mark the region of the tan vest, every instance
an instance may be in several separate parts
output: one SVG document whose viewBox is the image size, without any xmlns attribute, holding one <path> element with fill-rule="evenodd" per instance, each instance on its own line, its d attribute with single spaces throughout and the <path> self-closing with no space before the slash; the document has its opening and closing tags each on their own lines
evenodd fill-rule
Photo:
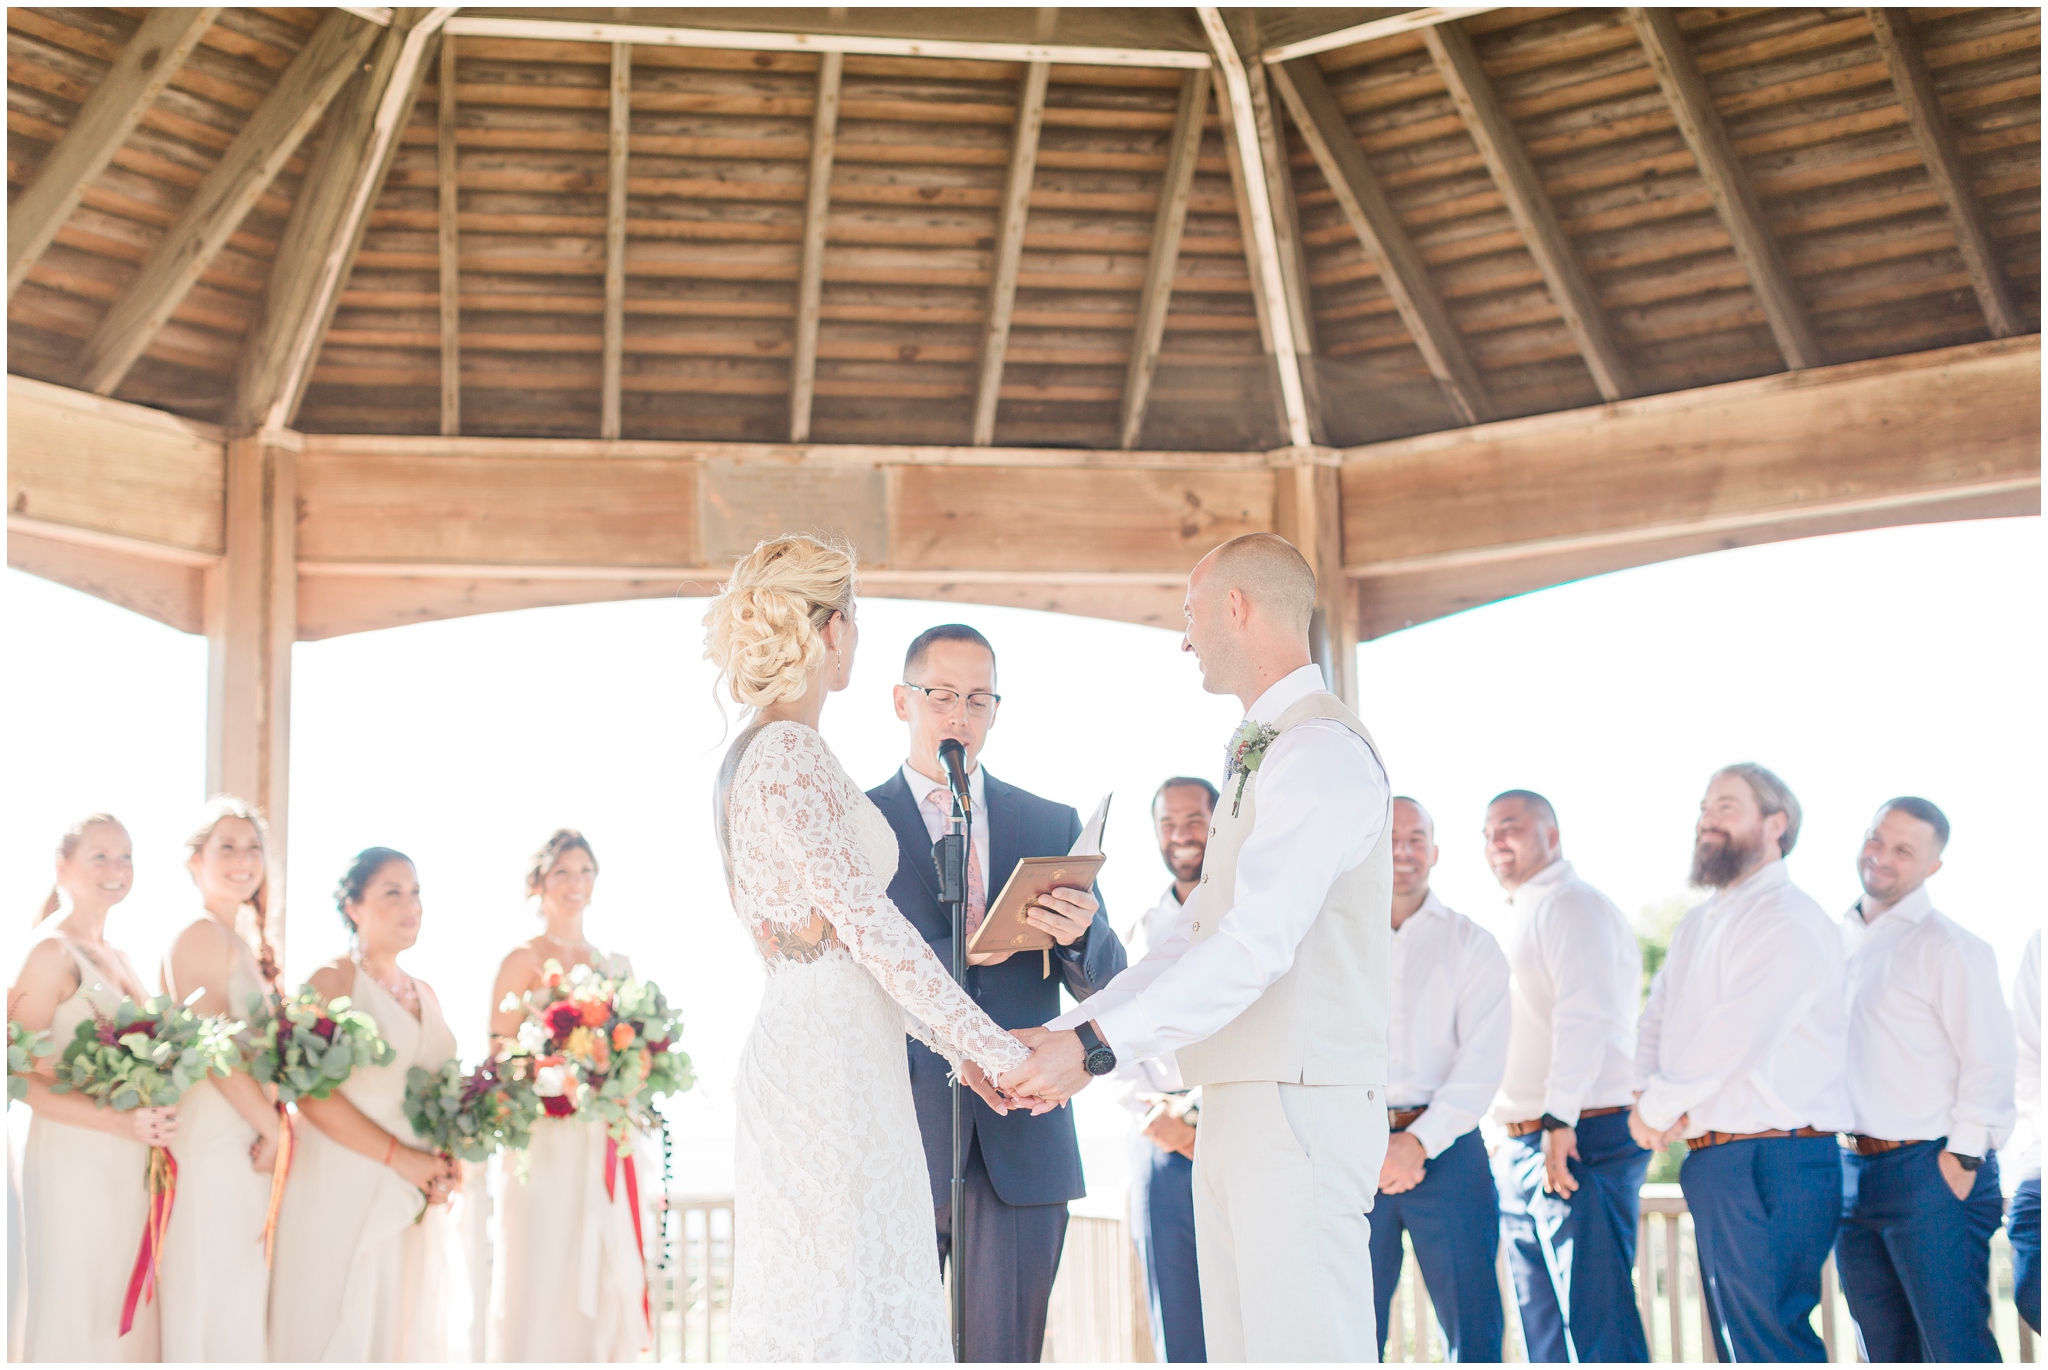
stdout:
<svg viewBox="0 0 2048 1370">
<path fill-rule="evenodd" d="M 1366 860 L 1336 879 L 1290 967 L 1250 1007 L 1209 1039 L 1179 1049 L 1176 1055 L 1184 1082 L 1189 1086 L 1238 1081 L 1274 1081 L 1315 1085 L 1384 1084 L 1387 1078 L 1391 940 L 1391 825 L 1384 813 L 1381 835 Z M 1239 803 L 1235 776 L 1223 788 L 1205 857 L 1202 880 L 1194 896 L 1192 943 L 1214 935 L 1233 902 L 1238 854 L 1255 823 L 1260 771 L 1248 777 Z M 1311 718 L 1332 718 L 1359 736 L 1377 758 L 1379 754 L 1363 724 L 1335 695 L 1317 691 L 1285 710 L 1273 725 L 1282 733 Z"/>
</svg>

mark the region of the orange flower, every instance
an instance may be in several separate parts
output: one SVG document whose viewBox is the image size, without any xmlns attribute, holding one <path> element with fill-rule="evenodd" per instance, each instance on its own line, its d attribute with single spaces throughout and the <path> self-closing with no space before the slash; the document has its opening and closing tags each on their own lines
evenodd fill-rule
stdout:
<svg viewBox="0 0 2048 1370">
<path fill-rule="evenodd" d="M 624 1050 L 634 1039 L 634 1031 L 630 1023 L 622 1022 L 614 1027 L 611 1037 L 612 1046 L 616 1050 Z"/>
<path fill-rule="evenodd" d="M 611 1008 L 608 1001 L 600 1000 L 585 1001 L 581 1006 L 582 1018 L 585 1025 L 593 1027 L 600 1027 L 611 1017 Z"/>
</svg>

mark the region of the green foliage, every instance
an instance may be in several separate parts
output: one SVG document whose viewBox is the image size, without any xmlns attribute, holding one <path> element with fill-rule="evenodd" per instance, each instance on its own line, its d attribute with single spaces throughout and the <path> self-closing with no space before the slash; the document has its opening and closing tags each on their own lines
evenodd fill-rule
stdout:
<svg viewBox="0 0 2048 1370">
<path fill-rule="evenodd" d="M 55 1068 L 54 1093 L 78 1092 L 116 1111 L 176 1104 L 187 1089 L 210 1075 L 225 1078 L 241 1059 L 234 1036 L 244 1025 L 216 1015 L 203 1018 L 167 997 L 154 997 L 139 1005 L 125 997 L 111 1019 L 93 1018 L 81 1022 Z"/>
<path fill-rule="evenodd" d="M 409 1069 L 404 1101 L 406 1114 L 415 1133 L 442 1154 L 480 1163 L 500 1149 L 522 1150 L 529 1144 L 532 1125 L 542 1115 L 542 1106 L 530 1083 L 490 1060 L 466 1075 L 453 1059 L 433 1073 L 415 1066 Z"/>
<path fill-rule="evenodd" d="M 1689 1151 L 1682 1139 L 1653 1156 L 1645 1178 L 1645 1184 L 1668 1183 L 1678 1183 L 1680 1167 Z"/>
<path fill-rule="evenodd" d="M 1642 994 L 1647 999 L 1650 985 L 1668 955 L 1671 940 L 1682 917 L 1693 905 L 1693 901 L 1684 895 L 1675 895 L 1655 904 L 1646 904 L 1639 910 L 1635 920 L 1635 928 L 1642 955 Z"/>
<path fill-rule="evenodd" d="M 382 1039 L 373 1017 L 354 1009 L 345 995 L 326 1002 L 309 984 L 296 995 L 283 998 L 266 1017 L 263 997 L 251 996 L 251 1018 L 262 1022 L 249 1064 L 250 1074 L 260 1082 L 276 1086 L 280 1102 L 327 1098 L 359 1067 L 381 1067 L 395 1060 L 395 1049 Z"/>
<path fill-rule="evenodd" d="M 683 1018 L 654 983 L 606 976 L 584 965 L 565 974 L 553 960 L 543 967 L 543 987 L 524 996 L 525 1018 L 507 1062 L 508 1069 L 534 1085 L 548 1114 L 560 1117 L 587 1110 L 599 1116 L 613 1137 L 624 1140 L 634 1128 L 651 1126 L 658 1098 L 687 1091 L 696 1083 L 689 1057 L 678 1047 Z"/>
<path fill-rule="evenodd" d="M 27 1091 L 26 1076 L 34 1071 L 36 1060 L 51 1054 L 56 1050 L 46 1031 L 32 1033 L 10 1018 L 7 1023 L 8 1035 L 8 1099 L 13 1100 L 25 1099 Z"/>
</svg>

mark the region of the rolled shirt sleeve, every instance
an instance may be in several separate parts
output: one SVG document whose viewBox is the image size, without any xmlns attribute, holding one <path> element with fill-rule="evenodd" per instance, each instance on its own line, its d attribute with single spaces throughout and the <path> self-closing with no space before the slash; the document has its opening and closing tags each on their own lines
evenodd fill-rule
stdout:
<svg viewBox="0 0 2048 1370">
<path fill-rule="evenodd" d="M 1574 1126 L 1588 1094 L 1599 1078 L 1616 1025 L 1614 966 L 1638 952 L 1633 944 L 1620 948 L 1615 939 L 1632 936 L 1625 923 L 1610 914 L 1607 904 L 1592 889 L 1582 886 L 1562 889 L 1546 910 L 1538 932 L 1540 949 L 1557 994 L 1550 1021 L 1551 1041 L 1550 1065 L 1544 1086 L 1542 1111 Z"/>
<path fill-rule="evenodd" d="M 2016 1043 L 2012 1019 L 2005 1002 L 1993 951 L 1979 940 L 1970 944 L 1952 944 L 1952 953 L 1939 969 L 1939 1017 L 1958 1057 L 1956 1099 L 1948 1131 L 1947 1150 L 1964 1155 L 1983 1156 L 2005 1143 L 2015 1126 Z"/>
<path fill-rule="evenodd" d="M 1499 1086 L 1506 1066 L 1511 1015 L 1508 989 L 1509 967 L 1496 939 L 1475 926 L 1462 951 L 1454 1024 L 1458 1046 L 1448 1074 L 1434 1091 L 1424 1114 L 1406 1129 L 1424 1145 L 1426 1156 L 1433 1159 L 1481 1121 Z"/>
</svg>

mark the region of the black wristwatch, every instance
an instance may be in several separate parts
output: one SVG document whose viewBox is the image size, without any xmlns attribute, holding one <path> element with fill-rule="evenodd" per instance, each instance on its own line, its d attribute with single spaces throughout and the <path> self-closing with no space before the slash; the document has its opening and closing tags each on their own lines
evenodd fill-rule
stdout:
<svg viewBox="0 0 2048 1370">
<path fill-rule="evenodd" d="M 1960 1167 L 1967 1172 L 1977 1172 L 1983 1164 L 1983 1157 L 1953 1152 L 1950 1152 Z"/>
<path fill-rule="evenodd" d="M 1539 1120 L 1542 1131 L 1546 1133 L 1558 1130 L 1569 1129 L 1572 1125 L 1548 1113 L 1544 1113 Z"/>
<path fill-rule="evenodd" d="M 1115 1053 L 1097 1034 L 1090 1023 L 1084 1021 L 1076 1027 L 1075 1031 L 1084 1049 L 1084 1069 L 1092 1076 L 1102 1076 L 1116 1069 L 1117 1061 Z"/>
</svg>

